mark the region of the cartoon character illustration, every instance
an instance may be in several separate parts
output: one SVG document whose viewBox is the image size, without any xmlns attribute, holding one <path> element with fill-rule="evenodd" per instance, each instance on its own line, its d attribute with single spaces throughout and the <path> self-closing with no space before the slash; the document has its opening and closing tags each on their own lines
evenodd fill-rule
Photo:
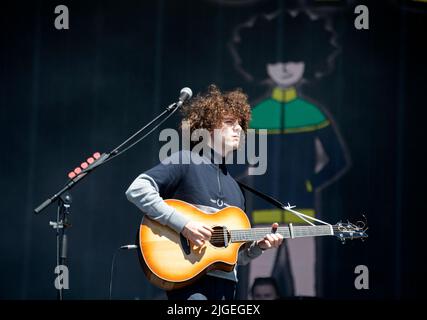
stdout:
<svg viewBox="0 0 427 320">
<path fill-rule="evenodd" d="M 260 176 L 248 176 L 246 180 L 256 188 L 284 202 L 296 205 L 299 211 L 308 215 L 327 219 L 327 213 L 322 217 L 318 203 L 320 190 L 334 181 L 344 173 L 350 165 L 350 158 L 336 125 L 329 112 L 313 99 L 307 97 L 302 94 L 302 85 L 320 79 L 333 70 L 334 60 L 339 52 L 335 42 L 335 35 L 327 20 L 304 11 L 278 11 L 269 15 L 265 14 L 257 16 L 237 27 L 230 47 L 238 70 L 249 82 L 260 87 L 266 87 L 267 95 L 253 103 L 251 129 L 268 129 L 268 165 L 267 172 Z M 316 296 L 316 243 L 314 238 L 291 239 L 270 258 L 270 264 L 263 262 L 263 266 L 251 265 L 251 276 L 275 276 L 284 293 L 300 296 Z M 290 213 L 276 208 L 257 198 L 252 199 L 252 220 L 254 224 L 269 224 L 274 221 L 285 223 L 305 223 Z M 287 272 L 291 274 L 292 284 L 286 276 Z M 256 268 L 264 268 L 263 273 Z"/>
</svg>

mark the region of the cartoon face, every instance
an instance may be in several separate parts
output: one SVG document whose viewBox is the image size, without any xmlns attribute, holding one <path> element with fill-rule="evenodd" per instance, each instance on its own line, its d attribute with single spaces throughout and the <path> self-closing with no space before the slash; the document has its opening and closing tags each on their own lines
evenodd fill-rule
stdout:
<svg viewBox="0 0 427 320">
<path fill-rule="evenodd" d="M 284 88 L 295 85 L 296 83 L 300 81 L 303 75 L 305 67 L 305 62 L 287 62 L 285 63 L 281 62 L 271 64 L 267 64 L 267 72 L 271 79 L 280 87 Z"/>
</svg>

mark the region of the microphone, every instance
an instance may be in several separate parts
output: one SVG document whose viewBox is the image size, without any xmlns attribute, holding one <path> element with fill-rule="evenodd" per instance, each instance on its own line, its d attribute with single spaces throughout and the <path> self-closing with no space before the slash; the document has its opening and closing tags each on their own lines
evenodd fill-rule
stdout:
<svg viewBox="0 0 427 320">
<path fill-rule="evenodd" d="M 184 102 L 192 97 L 193 94 L 191 89 L 187 87 L 181 89 L 180 94 L 179 101 L 177 103 L 177 108 L 181 107 Z"/>
<path fill-rule="evenodd" d="M 136 245 L 124 245 L 119 248 L 123 250 L 137 249 L 139 247 Z"/>
</svg>

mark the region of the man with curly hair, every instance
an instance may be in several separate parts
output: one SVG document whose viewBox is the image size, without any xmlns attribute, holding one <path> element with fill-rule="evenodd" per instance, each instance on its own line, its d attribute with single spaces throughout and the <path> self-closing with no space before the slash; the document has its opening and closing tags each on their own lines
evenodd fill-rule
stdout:
<svg viewBox="0 0 427 320">
<path fill-rule="evenodd" d="M 250 118 L 250 108 L 247 97 L 240 89 L 223 93 L 214 85 L 210 85 L 207 94 L 199 95 L 183 108 L 184 120 L 188 125 L 191 133 L 198 129 L 207 130 L 208 134 L 207 146 L 210 154 L 205 154 L 191 150 L 182 150 L 173 154 L 167 159 L 137 177 L 126 191 L 127 198 L 149 217 L 181 234 L 194 244 L 198 246 L 203 246 L 205 242 L 210 240 L 213 231 L 211 226 L 195 221 L 190 220 L 165 203 L 163 199 L 173 198 L 185 201 L 208 213 L 213 213 L 228 206 L 235 206 L 245 210 L 245 201 L 244 196 L 239 186 L 229 173 L 225 165 L 225 159 L 229 153 L 238 148 L 242 132 L 246 132 Z M 231 272 L 216 270 L 211 271 L 190 285 L 183 288 L 167 291 L 168 298 L 172 300 L 230 300 L 234 299 L 237 277 L 236 268 Z M 265 238 L 245 245 L 239 253 L 238 264 L 243 265 L 248 263 L 253 259 L 261 255 L 263 250 L 280 246 L 283 239 L 280 234 L 268 234 Z M 273 224 L 272 228 L 277 228 L 277 224 Z"/>
</svg>

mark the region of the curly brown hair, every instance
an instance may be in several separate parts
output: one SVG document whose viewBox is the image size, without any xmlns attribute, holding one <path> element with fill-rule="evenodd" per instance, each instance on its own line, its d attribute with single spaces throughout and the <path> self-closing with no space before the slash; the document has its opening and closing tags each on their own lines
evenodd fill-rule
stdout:
<svg viewBox="0 0 427 320">
<path fill-rule="evenodd" d="M 197 129 L 205 129 L 211 132 L 216 129 L 221 127 L 223 119 L 228 116 L 238 119 L 243 131 L 246 133 L 251 117 L 251 109 L 249 104 L 247 95 L 239 88 L 232 91 L 222 93 L 216 85 L 211 84 L 205 94 L 199 94 L 187 104 L 184 105 L 182 111 L 184 117 L 183 121 L 188 121 L 190 125 L 190 133 Z"/>
</svg>

